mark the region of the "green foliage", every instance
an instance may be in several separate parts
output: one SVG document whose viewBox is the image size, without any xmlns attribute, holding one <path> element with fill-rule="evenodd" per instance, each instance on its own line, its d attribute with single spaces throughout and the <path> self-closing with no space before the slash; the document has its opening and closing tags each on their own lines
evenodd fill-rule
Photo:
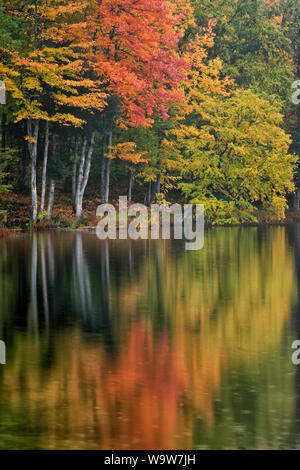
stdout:
<svg viewBox="0 0 300 470">
<path fill-rule="evenodd" d="M 28 25 L 28 21 L 25 15 L 21 16 L 14 15 L 10 15 L 9 12 L 10 8 L 12 8 L 12 4 L 15 3 L 14 1 L 0 0 L 0 48 L 10 47 L 11 48 L 20 49 L 26 47 L 26 40 L 24 34 Z M 19 7 L 21 11 L 23 6 L 19 2 Z"/>
<path fill-rule="evenodd" d="M 290 86 L 293 76 L 293 62 L 288 58 L 292 51 L 292 46 L 288 31 L 282 26 L 281 15 L 287 10 L 283 2 L 275 8 L 264 0 L 216 0 L 212 1 L 206 0 L 194 0 L 195 14 L 198 25 L 205 26 L 209 20 L 214 19 L 216 23 L 214 29 L 215 39 L 214 47 L 211 51 L 211 57 L 220 57 L 223 62 L 223 72 L 235 80 L 237 86 L 253 87 L 261 92 L 263 91 L 269 94 L 275 94 L 287 104 L 289 100 Z"/>
</svg>

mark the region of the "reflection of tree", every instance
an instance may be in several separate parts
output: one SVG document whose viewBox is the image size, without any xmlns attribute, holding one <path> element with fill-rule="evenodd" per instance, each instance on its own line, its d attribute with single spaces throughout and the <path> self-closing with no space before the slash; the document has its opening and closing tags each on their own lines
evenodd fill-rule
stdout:
<svg viewBox="0 0 300 470">
<path fill-rule="evenodd" d="M 45 241 L 43 238 L 41 241 L 41 267 L 42 283 L 43 303 L 45 319 L 45 326 L 48 331 L 49 325 L 49 310 L 48 289 L 48 281 L 46 267 L 46 262 L 45 245 Z"/>
<path fill-rule="evenodd" d="M 41 372 L 41 362 L 37 350 L 33 344 L 28 347 L 25 338 L 20 335 L 18 339 L 19 350 L 26 349 L 27 354 L 20 363 L 20 357 L 16 358 L 15 365 L 6 372 L 3 385 L 11 393 L 10 400 L 16 410 L 25 407 L 30 420 L 39 419 L 35 426 L 41 424 L 45 431 L 43 446 L 56 448 L 59 444 L 67 448 L 72 435 L 72 445 L 81 447 L 124 448 L 172 448 L 177 439 L 179 447 L 190 448 L 192 433 L 189 422 L 185 422 L 182 392 L 184 388 L 184 374 L 176 355 L 170 346 L 167 333 L 163 334 L 155 341 L 153 336 L 145 325 L 138 323 L 132 325 L 128 334 L 127 341 L 117 358 L 113 359 L 102 345 L 87 344 L 78 328 L 58 334 L 56 340 L 56 352 L 58 360 L 55 366 L 46 374 Z M 22 384 L 23 392 L 15 383 L 19 374 L 25 376 Z M 181 427 L 176 438 L 176 429 L 179 423 Z M 181 433 L 185 434 L 183 442 Z M 26 400 L 24 404 L 24 389 Z"/>
<path fill-rule="evenodd" d="M 31 253 L 30 274 L 30 300 L 28 312 L 28 329 L 30 333 L 33 330 L 36 336 L 38 329 L 38 312 L 37 289 L 37 279 L 38 259 L 37 236 L 36 234 L 33 234 L 32 239 Z"/>
<path fill-rule="evenodd" d="M 219 390 L 224 372 L 231 367 L 241 365 L 250 369 L 259 369 L 262 374 L 267 374 L 261 369 L 262 357 L 269 366 L 269 358 L 274 359 L 274 353 L 279 347 L 284 327 L 290 313 L 295 292 L 294 285 L 293 260 L 287 246 L 285 229 L 278 227 L 261 234 L 259 229 L 236 229 L 211 231 L 206 240 L 206 248 L 201 252 L 189 253 L 183 252 L 183 257 L 172 258 L 167 244 L 160 244 L 160 258 L 164 260 L 160 265 L 162 282 L 159 289 L 156 284 L 157 268 L 145 267 L 144 275 L 140 277 L 140 299 L 137 297 L 137 306 L 141 302 L 152 305 L 152 312 L 163 311 L 165 318 L 169 318 L 173 333 L 172 337 L 175 344 L 182 345 L 186 374 L 189 378 L 188 388 L 194 406 L 205 418 L 207 423 L 212 427 L 215 413 L 214 400 Z M 127 288 L 118 299 L 123 299 L 131 295 Z M 281 359 L 278 357 L 278 366 L 273 367 L 272 374 L 277 374 Z M 286 347 L 285 354 L 289 361 L 290 348 Z M 283 389 L 291 383 L 285 379 Z M 148 286 L 148 292 L 141 291 L 143 286 Z M 285 370 L 281 362 L 281 373 Z M 261 410 L 266 412 L 265 403 Z M 153 275 L 153 283 L 148 279 Z M 150 260 L 156 259 L 153 253 Z M 135 309 L 131 303 L 130 310 Z M 288 395 L 280 394 L 284 398 Z M 270 403 L 277 403 L 274 399 Z"/>
<path fill-rule="evenodd" d="M 83 249 L 82 234 L 80 233 L 76 233 L 73 263 L 73 280 L 75 300 L 75 305 L 79 307 L 79 315 L 83 317 L 86 321 L 86 317 L 92 319 L 93 315 L 93 304 L 91 286 L 89 271 Z"/>
<path fill-rule="evenodd" d="M 294 420 L 294 427 L 292 430 L 292 437 L 293 447 L 299 449 L 300 443 L 300 396 L 299 392 L 300 388 L 300 367 L 297 365 L 295 373 L 295 395 L 296 397 L 295 401 Z M 295 264 L 296 276 L 298 291 L 300 293 L 300 229 L 300 225 L 296 223 L 294 230 L 294 242 Z M 300 340 L 300 294 L 298 296 L 298 301 L 295 309 L 294 330 L 292 340 L 293 343 L 296 340 Z"/>
<path fill-rule="evenodd" d="M 293 259 L 287 243 L 285 229 L 279 227 L 262 232 L 258 229 L 211 230 L 207 235 L 205 249 L 200 252 L 184 252 L 179 244 L 165 242 L 101 243 L 91 234 L 68 233 L 61 236 L 42 234 L 31 242 L 29 253 L 31 272 L 28 304 L 34 305 L 34 291 L 38 318 L 43 314 L 44 322 L 37 322 L 40 343 L 30 343 L 20 330 L 14 332 L 14 354 L 4 371 L 0 387 L 9 392 L 9 406 L 15 417 L 21 409 L 39 436 L 41 447 L 138 448 L 190 448 L 200 443 L 212 447 L 224 442 L 228 447 L 267 446 L 283 445 L 279 438 L 281 432 L 286 432 L 292 410 L 288 404 L 292 383 L 286 376 L 286 359 L 274 362 L 290 312 L 294 294 Z M 273 407 L 279 416 L 272 419 Z M 3 413 L 0 399 L 0 420 Z M 250 391 L 256 383 L 256 393 Z"/>
<path fill-rule="evenodd" d="M 17 260 L 13 258 L 11 260 L 11 253 L 8 246 L 3 243 L 0 246 L 0 339 L 5 340 L 4 335 L 13 321 L 13 317 L 11 313 L 15 311 L 17 303 L 19 273 Z"/>
</svg>

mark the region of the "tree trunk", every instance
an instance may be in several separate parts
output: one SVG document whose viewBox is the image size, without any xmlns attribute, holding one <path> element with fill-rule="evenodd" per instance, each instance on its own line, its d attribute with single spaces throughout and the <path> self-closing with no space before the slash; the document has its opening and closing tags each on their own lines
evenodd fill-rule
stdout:
<svg viewBox="0 0 300 470">
<path fill-rule="evenodd" d="M 75 207 L 76 205 L 76 216 L 78 219 L 82 217 L 82 207 L 83 199 L 86 188 L 88 182 L 90 171 L 92 157 L 95 143 L 95 132 L 93 132 L 91 136 L 89 148 L 86 155 L 87 139 L 88 138 L 84 138 L 81 156 L 79 170 L 77 185 Z"/>
<path fill-rule="evenodd" d="M 157 200 L 157 195 L 160 194 L 161 190 L 161 178 L 160 173 L 157 178 L 157 180 L 155 184 L 155 200 Z"/>
<path fill-rule="evenodd" d="M 105 192 L 105 200 L 106 204 L 109 200 L 110 182 L 110 175 L 111 163 L 111 159 L 109 158 L 106 165 L 106 173 Z M 111 154 L 112 152 L 112 148 L 111 150 L 112 144 L 112 127 L 109 132 L 108 141 L 109 150 L 108 153 Z"/>
<path fill-rule="evenodd" d="M 90 144 L 87 156 L 86 161 L 84 176 L 82 183 L 81 193 L 80 195 L 82 201 L 85 192 L 89 177 L 90 173 L 91 163 L 93 153 L 95 144 L 95 132 L 92 132 L 91 138 L 90 140 Z"/>
<path fill-rule="evenodd" d="M 55 185 L 55 180 L 52 178 L 51 177 L 50 184 L 49 195 L 47 213 L 47 220 L 51 220 L 54 203 Z M 55 159 L 56 155 L 56 135 L 53 135 L 53 141 L 52 158 Z"/>
<path fill-rule="evenodd" d="M 107 136 L 105 135 L 103 139 L 103 146 L 102 153 L 101 166 L 100 193 L 100 197 L 103 202 L 105 200 L 106 186 L 105 188 L 106 166 L 106 159 L 105 155 L 107 152 Z"/>
<path fill-rule="evenodd" d="M 130 171 L 129 177 L 129 181 L 128 196 L 128 201 L 131 202 L 132 200 L 132 194 L 134 185 L 134 181 L 132 172 Z"/>
<path fill-rule="evenodd" d="M 82 183 L 83 177 L 84 168 L 86 155 L 87 139 L 88 138 L 84 137 L 82 147 L 81 155 L 79 164 L 79 168 L 77 180 L 76 194 L 75 199 L 75 209 L 76 217 L 80 218 L 81 216 L 82 209 L 80 207 L 80 191 Z"/>
<path fill-rule="evenodd" d="M 39 120 L 27 119 L 27 128 L 29 140 L 28 143 L 28 148 L 30 157 L 31 177 L 31 198 L 32 202 L 31 213 L 31 220 L 35 223 L 37 219 L 37 197 L 36 174 L 37 152 L 37 148 L 39 129 Z"/>
<path fill-rule="evenodd" d="M 152 183 L 150 180 L 148 184 L 147 198 L 147 202 L 148 206 L 150 206 L 152 198 Z"/>
<path fill-rule="evenodd" d="M 43 162 L 42 179 L 41 201 L 40 208 L 40 214 L 44 211 L 45 203 L 46 186 L 47 176 L 48 153 L 49 147 L 49 121 L 46 121 L 45 137 L 44 156 Z"/>
<path fill-rule="evenodd" d="M 4 112 L 2 115 L 1 125 L 2 141 L 2 150 L 5 151 L 6 149 L 6 115 Z"/>
<path fill-rule="evenodd" d="M 106 165 L 106 174 L 105 191 L 105 199 L 104 199 L 107 204 L 109 200 L 109 195 L 110 181 L 110 177 L 111 161 L 109 158 Z"/>
<path fill-rule="evenodd" d="M 52 178 L 50 181 L 50 188 L 48 204 L 47 213 L 47 220 L 51 220 L 54 203 L 55 187 L 55 182 Z"/>
<path fill-rule="evenodd" d="M 294 197 L 294 210 L 299 211 L 300 209 L 300 189 L 298 189 Z"/>
<path fill-rule="evenodd" d="M 78 139 L 76 138 L 75 148 L 75 152 L 73 165 L 72 180 L 72 197 L 73 209 L 75 212 L 76 208 L 76 196 L 77 178 L 77 174 L 78 154 L 78 148 L 79 144 L 78 143 Z"/>
</svg>

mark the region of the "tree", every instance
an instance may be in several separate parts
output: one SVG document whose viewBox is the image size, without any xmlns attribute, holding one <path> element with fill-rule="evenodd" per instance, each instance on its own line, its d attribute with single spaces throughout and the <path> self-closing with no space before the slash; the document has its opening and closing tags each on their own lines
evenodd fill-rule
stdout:
<svg viewBox="0 0 300 470">
<path fill-rule="evenodd" d="M 205 204 L 207 218 L 213 223 L 234 223 L 247 222 L 256 220 L 256 211 L 258 207 L 269 210 L 277 219 L 283 219 L 287 205 L 286 194 L 294 190 L 293 173 L 296 160 L 295 156 L 289 154 L 291 139 L 282 128 L 283 124 L 283 116 L 280 112 L 280 104 L 276 104 L 273 96 L 267 100 L 257 92 L 241 89 L 232 91 L 233 83 L 228 77 L 222 78 L 222 62 L 218 59 L 209 59 L 209 52 L 214 43 L 211 23 L 204 36 L 198 37 L 186 47 L 185 57 L 192 65 L 188 81 L 183 84 L 185 91 L 185 100 L 176 127 L 170 131 L 168 137 L 164 142 L 165 151 L 171 162 L 176 162 L 174 167 L 183 179 L 179 186 L 189 201 Z"/>
<path fill-rule="evenodd" d="M 35 4 L 32 12 L 33 20 L 28 31 L 31 47 L 22 55 L 12 50 L 10 61 L 10 70 L 14 70 L 15 78 L 14 83 L 15 87 L 14 94 L 18 107 L 16 114 L 16 121 L 27 120 L 27 137 L 31 168 L 32 221 L 36 222 L 38 209 L 37 184 L 37 178 L 36 174 L 38 141 L 40 135 L 41 121 L 57 123 L 64 125 L 82 127 L 86 122 L 83 115 L 79 116 L 77 112 L 87 113 L 102 109 L 105 105 L 105 93 L 100 88 L 99 81 L 91 79 L 87 75 L 86 65 L 80 44 L 73 42 L 69 37 L 73 28 L 82 29 L 82 18 L 78 16 L 78 7 L 85 8 L 86 3 L 79 1 L 71 3 L 59 0 L 51 7 L 48 0 Z M 46 124 L 42 190 L 42 211 L 44 206 L 49 138 L 48 124 Z M 85 52 L 89 45 L 83 47 Z"/>
<path fill-rule="evenodd" d="M 87 35 L 85 40 L 93 45 L 93 53 L 90 57 L 90 66 L 101 77 L 107 85 L 106 89 L 111 97 L 106 118 L 109 122 L 106 126 L 108 137 L 104 136 L 104 147 L 108 140 L 113 143 L 113 127 L 120 126 L 124 128 L 150 127 L 154 121 L 154 112 L 165 121 L 168 117 L 168 111 L 172 103 L 182 99 L 182 94 L 179 88 L 179 83 L 183 78 L 187 68 L 187 64 L 178 54 L 179 41 L 192 18 L 192 10 L 188 0 L 180 0 L 173 2 L 166 0 L 142 0 L 138 3 L 134 0 L 104 0 L 100 3 L 92 2 L 93 7 L 88 22 Z M 104 200 L 108 200 L 110 171 L 110 160 L 102 160 L 102 186 L 105 185 Z"/>
<path fill-rule="evenodd" d="M 294 189 L 293 174 L 297 158 L 288 153 L 291 142 L 290 138 L 281 127 L 283 118 L 278 107 L 271 104 L 262 97 L 248 90 L 238 90 L 229 98 L 221 99 L 209 98 L 204 102 L 202 115 L 207 123 L 200 128 L 193 126 L 182 126 L 176 133 L 175 147 L 178 152 L 182 152 L 186 160 L 182 172 L 184 179 L 180 186 L 190 202 L 205 204 L 206 218 L 214 224 L 232 224 L 257 221 L 257 208 L 267 210 L 275 220 L 283 220 L 287 206 L 286 195 Z"/>
<path fill-rule="evenodd" d="M 120 101 L 122 114 L 119 120 L 122 125 L 129 125 L 133 127 L 151 125 L 153 121 L 153 112 L 157 111 L 165 120 L 168 116 L 168 109 L 171 103 L 180 99 L 181 95 L 178 86 L 185 73 L 186 65 L 183 59 L 178 56 L 178 43 L 190 20 L 192 13 L 188 0 L 177 0 L 173 2 L 166 0 L 141 0 L 137 2 L 133 0 L 103 0 L 99 2 L 94 2 L 94 8 L 88 20 L 87 36 L 86 40 L 92 42 L 94 50 L 94 54 L 90 57 L 91 65 L 107 82 L 108 91 Z M 185 16 L 180 13 L 185 10 Z"/>
<path fill-rule="evenodd" d="M 9 153 L 5 152 L 0 152 L 0 195 L 10 190 L 11 186 L 4 181 L 6 180 L 8 175 L 7 168 L 11 161 L 11 157 Z M 5 219 L 6 215 L 6 211 L 5 210 L 0 208 L 0 225 L 3 219 Z"/>
<path fill-rule="evenodd" d="M 211 19 L 215 22 L 214 29 L 215 36 L 214 45 L 210 52 L 210 58 L 221 57 L 223 64 L 223 72 L 235 80 L 237 86 L 247 88 L 251 87 L 267 94 L 277 95 L 287 106 L 290 98 L 290 85 L 293 75 L 293 63 L 291 59 L 291 42 L 281 20 L 281 15 L 290 15 L 292 9 L 287 10 L 276 1 L 256 0 L 216 0 L 212 2 L 208 0 L 194 0 L 196 23 L 204 28 Z"/>
</svg>

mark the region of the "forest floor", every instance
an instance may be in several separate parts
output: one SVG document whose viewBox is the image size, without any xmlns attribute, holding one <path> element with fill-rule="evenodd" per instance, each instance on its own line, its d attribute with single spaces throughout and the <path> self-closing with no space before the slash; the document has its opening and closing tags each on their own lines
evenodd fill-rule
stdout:
<svg viewBox="0 0 300 470">
<path fill-rule="evenodd" d="M 99 198 L 93 198 L 91 194 L 84 200 L 83 207 L 83 217 L 79 222 L 73 212 L 71 195 L 67 195 L 61 192 L 57 191 L 51 221 L 38 221 L 36 225 L 36 229 L 58 228 L 68 228 L 95 227 L 97 221 L 96 216 L 96 210 L 101 201 Z M 31 201 L 30 196 L 14 193 L 6 193 L 0 195 L 0 207 L 5 210 L 7 214 L 4 223 L 5 227 L 9 229 L 25 229 L 30 227 L 30 217 Z"/>
</svg>

